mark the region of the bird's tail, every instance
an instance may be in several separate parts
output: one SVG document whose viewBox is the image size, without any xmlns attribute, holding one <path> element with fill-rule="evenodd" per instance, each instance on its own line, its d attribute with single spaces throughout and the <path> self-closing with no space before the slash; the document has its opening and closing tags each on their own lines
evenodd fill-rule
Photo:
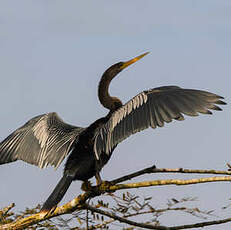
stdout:
<svg viewBox="0 0 231 230">
<path fill-rule="evenodd" d="M 53 191 L 43 205 L 41 211 L 46 211 L 46 212 L 51 210 L 55 208 L 56 208 L 57 205 L 61 200 L 65 194 L 67 190 L 72 182 L 73 178 L 72 177 L 67 175 L 63 175 L 63 176 Z"/>
</svg>

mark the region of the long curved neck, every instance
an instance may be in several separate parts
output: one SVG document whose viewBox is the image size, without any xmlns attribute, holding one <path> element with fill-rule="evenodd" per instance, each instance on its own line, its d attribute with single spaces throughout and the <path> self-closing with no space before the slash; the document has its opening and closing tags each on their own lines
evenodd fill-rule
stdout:
<svg viewBox="0 0 231 230">
<path fill-rule="evenodd" d="M 114 77 L 118 74 L 118 71 L 115 71 L 114 66 L 112 66 L 104 72 L 99 83 L 98 90 L 98 97 L 100 101 L 103 106 L 111 111 L 113 111 L 122 106 L 122 103 L 118 98 L 110 96 L 109 91 L 109 87 L 110 83 Z"/>
</svg>

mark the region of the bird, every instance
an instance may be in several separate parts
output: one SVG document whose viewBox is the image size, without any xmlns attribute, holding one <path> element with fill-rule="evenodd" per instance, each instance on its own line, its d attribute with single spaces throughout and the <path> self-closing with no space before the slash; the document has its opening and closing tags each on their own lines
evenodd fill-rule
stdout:
<svg viewBox="0 0 231 230">
<path fill-rule="evenodd" d="M 56 168 L 60 165 L 63 160 L 67 157 L 64 167 L 63 175 L 57 185 L 42 206 L 41 211 L 47 212 L 55 208 L 62 199 L 72 182 L 76 180 L 87 182 L 90 178 L 95 177 L 97 185 L 103 183 L 99 173 L 103 167 L 109 160 L 114 150 L 118 144 L 131 135 L 141 131 L 150 127 L 154 129 L 174 120 L 184 120 L 184 115 L 193 116 L 197 116 L 200 114 L 212 114 L 211 110 L 223 110 L 217 105 L 225 105 L 224 97 L 206 91 L 191 89 L 186 89 L 176 86 L 163 86 L 147 90 L 140 93 L 124 104 L 120 99 L 109 94 L 109 86 L 112 80 L 123 70 L 148 54 L 150 52 L 146 52 L 128 61 L 123 62 L 119 62 L 109 67 L 103 74 L 98 86 L 98 98 L 103 107 L 109 110 L 106 116 L 100 118 L 85 128 L 71 125 L 66 123 L 58 116 L 56 112 L 51 112 L 34 117 L 3 140 L 0 145 L 0 164 L 4 164 L 20 160 L 44 168 L 50 165 Z"/>
</svg>

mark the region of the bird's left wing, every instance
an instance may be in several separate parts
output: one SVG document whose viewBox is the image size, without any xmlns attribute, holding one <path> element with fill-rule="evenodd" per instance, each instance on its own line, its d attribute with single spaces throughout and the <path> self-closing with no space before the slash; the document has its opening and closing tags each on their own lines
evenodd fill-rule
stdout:
<svg viewBox="0 0 231 230">
<path fill-rule="evenodd" d="M 22 160 L 31 164 L 37 165 L 38 167 L 43 168 L 50 164 L 51 165 L 57 168 L 63 160 L 67 154 L 71 151 L 73 144 L 78 139 L 78 135 L 84 130 L 84 128 L 76 127 L 63 122 L 56 113 L 47 113 L 33 118 L 26 123 L 11 134 L 4 140 L 0 144 L 0 164 L 12 162 L 18 160 Z"/>
<path fill-rule="evenodd" d="M 166 86 L 162 87 L 156 88 L 140 93 L 113 113 L 111 115 L 108 121 L 97 131 L 94 146 L 94 150 L 97 160 L 100 160 L 100 155 L 103 153 L 110 154 L 111 151 L 115 146 L 126 138 L 135 133 L 143 130 L 149 127 L 156 128 L 157 126 L 162 127 L 165 122 L 170 123 L 173 119 L 178 120 L 184 120 L 183 114 L 191 116 L 196 116 L 200 113 L 208 114 L 212 114 L 210 109 L 217 110 L 222 110 L 214 104 L 227 104 L 219 99 L 223 99 L 224 98 L 215 94 L 199 90 L 185 89 L 175 86 Z"/>
</svg>

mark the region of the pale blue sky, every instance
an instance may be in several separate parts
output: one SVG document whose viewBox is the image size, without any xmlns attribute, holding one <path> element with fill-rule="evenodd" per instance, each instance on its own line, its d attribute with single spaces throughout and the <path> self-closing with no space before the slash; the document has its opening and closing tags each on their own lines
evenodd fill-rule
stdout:
<svg viewBox="0 0 231 230">
<path fill-rule="evenodd" d="M 224 96 L 229 104 L 231 100 L 230 80 L 231 40 L 231 0 L 191 0 L 185 1 L 155 0 L 79 1 L 75 0 L 63 1 L 42 0 L 38 1 L 20 0 L 22 1 L 2 0 L 0 4 L 0 86 L 1 108 L 0 115 L 1 124 L 0 135 L 1 140 L 32 117 L 43 113 L 56 111 L 65 121 L 78 126 L 86 126 L 108 112 L 99 104 L 97 96 L 97 85 L 101 75 L 107 67 L 119 61 L 124 61 L 149 50 L 150 54 L 137 63 L 121 73 L 112 83 L 110 90 L 111 94 L 119 97 L 125 102 L 141 91 L 163 85 L 177 85 L 183 87 L 207 90 Z M 159 167 L 177 168 L 176 167 L 225 169 L 225 165 L 230 159 L 230 132 L 231 114 L 230 105 L 226 105 L 223 112 L 214 112 L 214 116 L 187 117 L 184 122 L 175 122 L 155 130 L 150 129 L 131 137 L 118 146 L 112 158 L 101 174 L 103 178 L 108 180 L 155 164 Z M 43 170 L 22 162 L 0 166 L 1 189 L 0 194 L 0 207 L 15 201 L 18 209 L 35 206 L 45 200 L 62 175 L 62 166 L 56 172 L 51 168 Z M 229 183 L 209 184 L 184 187 L 165 187 L 140 190 L 144 194 L 153 195 L 156 205 L 165 203 L 166 198 L 180 198 L 184 196 L 197 196 L 200 207 L 213 209 L 225 205 L 230 197 Z M 81 182 L 74 182 L 63 201 L 68 201 L 79 193 Z M 164 220 L 169 224 L 183 224 L 174 216 Z M 221 229 L 230 229 L 231 224 L 226 224 Z M 155 179 L 160 177 L 154 174 L 147 179 Z M 219 214 L 225 218 L 225 214 L 218 210 Z M 191 219 L 184 219 L 190 223 Z M 206 229 L 217 229 L 210 227 Z"/>
</svg>

